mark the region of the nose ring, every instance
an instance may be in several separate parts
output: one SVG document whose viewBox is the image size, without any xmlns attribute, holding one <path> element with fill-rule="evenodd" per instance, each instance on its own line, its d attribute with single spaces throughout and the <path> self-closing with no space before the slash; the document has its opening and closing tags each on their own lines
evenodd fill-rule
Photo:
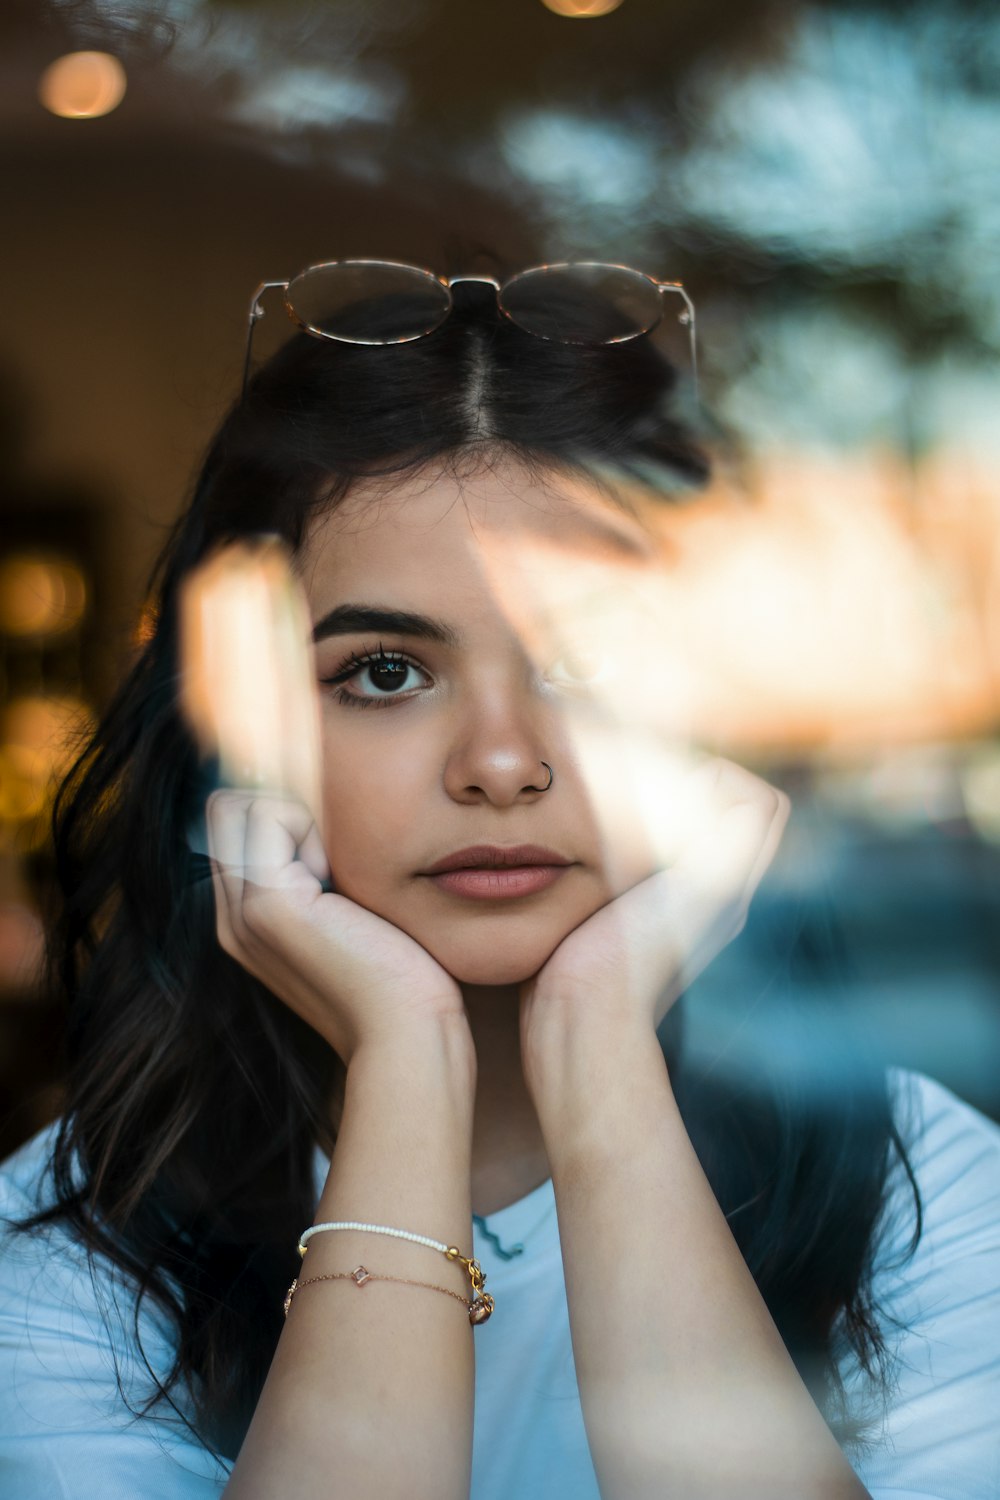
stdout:
<svg viewBox="0 0 1000 1500">
<path fill-rule="evenodd" d="M 527 789 L 535 790 L 539 792 L 545 792 L 549 790 L 553 783 L 554 779 L 554 773 L 551 765 L 545 762 L 540 763 L 545 767 L 549 774 L 549 779 L 545 786 L 541 787 L 530 787 Z"/>
</svg>

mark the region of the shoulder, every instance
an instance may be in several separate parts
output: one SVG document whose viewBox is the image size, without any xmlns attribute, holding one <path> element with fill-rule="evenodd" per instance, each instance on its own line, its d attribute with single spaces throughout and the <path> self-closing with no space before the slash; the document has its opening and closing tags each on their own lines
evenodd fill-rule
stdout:
<svg viewBox="0 0 1000 1500">
<path fill-rule="evenodd" d="M 21 1231 L 16 1225 L 54 1202 L 51 1161 L 58 1128 L 58 1123 L 40 1132 L 0 1165 L 0 1470 L 26 1500 L 70 1493 L 78 1500 L 114 1493 L 143 1495 L 160 1500 L 192 1500 L 217 1496 L 223 1476 L 211 1455 L 191 1438 L 188 1402 L 182 1397 L 173 1410 L 157 1407 L 157 1415 L 136 1419 L 136 1411 L 152 1394 L 151 1372 L 163 1380 L 174 1362 L 174 1337 L 166 1317 L 145 1298 L 137 1305 L 136 1288 L 118 1267 L 87 1249 L 62 1222 Z"/>
<path fill-rule="evenodd" d="M 912 1147 L 920 1152 L 928 1163 L 960 1142 L 979 1153 L 996 1155 L 1000 1150 L 1000 1126 L 937 1080 L 925 1074 L 898 1068 L 888 1070 L 889 1091 L 896 1123 Z"/>
<path fill-rule="evenodd" d="M 53 1204 L 55 1196 L 52 1174 L 52 1154 L 58 1130 L 56 1122 L 41 1131 L 0 1164 L 0 1315 L 9 1313 L 12 1304 L 20 1302 L 45 1270 L 54 1270 L 59 1277 L 71 1263 L 79 1267 L 85 1262 L 81 1247 L 77 1248 L 65 1229 L 55 1226 L 21 1229 L 22 1222 Z"/>
<path fill-rule="evenodd" d="M 53 1153 L 59 1129 L 57 1120 L 38 1133 L 0 1164 L 0 1311 L 9 1305 L 12 1297 L 23 1298 L 31 1284 L 37 1296 L 45 1296 L 41 1276 L 51 1277 L 51 1286 L 63 1290 L 68 1280 L 78 1276 L 89 1264 L 85 1248 L 64 1224 L 58 1222 L 29 1228 L 21 1228 L 25 1220 L 53 1206 L 56 1200 L 53 1166 Z"/>
<path fill-rule="evenodd" d="M 24 1371 L 48 1337 L 59 1342 L 60 1361 L 66 1370 L 73 1364 L 74 1350 L 102 1346 L 110 1359 L 130 1351 L 127 1333 L 135 1308 L 135 1294 L 124 1275 L 104 1257 L 88 1254 L 87 1248 L 63 1221 L 22 1229 L 22 1221 L 55 1204 L 52 1156 L 58 1130 L 58 1121 L 36 1135 L 0 1165 L 0 1349 L 6 1357 L 15 1356 Z M 157 1329 L 159 1344 L 166 1329 Z"/>
<path fill-rule="evenodd" d="M 117 1342 L 127 1347 L 126 1326 L 134 1326 L 135 1287 L 106 1257 L 89 1253 L 86 1246 L 63 1221 L 22 1229 L 23 1221 L 54 1205 L 56 1198 L 52 1162 L 59 1125 L 58 1120 L 34 1136 L 0 1165 L 0 1315 L 8 1319 L 5 1336 L 10 1338 L 10 1319 L 15 1316 L 21 1325 L 29 1325 L 33 1316 L 44 1319 L 58 1309 L 60 1326 L 68 1337 L 73 1327 L 102 1325 L 102 1337 L 107 1341 L 105 1330 L 117 1323 Z M 168 1339 L 167 1321 L 149 1310 L 145 1311 L 140 1327 L 161 1345 Z"/>
<path fill-rule="evenodd" d="M 911 1184 L 900 1161 L 891 1170 L 883 1219 L 874 1244 L 872 1291 L 888 1357 L 889 1387 L 884 1399 L 877 1395 L 852 1358 L 840 1366 L 853 1411 L 868 1435 L 851 1458 L 873 1497 L 933 1496 L 937 1500 L 964 1500 L 967 1496 L 994 1493 L 1000 1482 L 1000 1435 L 995 1422 L 1000 1403 L 1000 1127 L 942 1085 L 924 1075 L 893 1070 L 889 1078 L 894 1117 L 920 1195 L 919 1217 Z"/>
<path fill-rule="evenodd" d="M 54 1146 L 60 1123 L 55 1120 L 0 1163 L 0 1221 L 10 1218 L 18 1219 L 35 1212 L 48 1201 L 51 1182 L 49 1170 Z"/>
<path fill-rule="evenodd" d="M 888 1078 L 894 1118 L 920 1192 L 922 1227 L 914 1258 L 968 1257 L 978 1249 L 1000 1245 L 1000 1126 L 935 1080 L 923 1074 L 893 1069 Z M 913 1196 L 904 1168 L 897 1161 L 891 1170 L 887 1206 L 876 1266 L 896 1258 L 914 1236 L 917 1226 Z"/>
</svg>

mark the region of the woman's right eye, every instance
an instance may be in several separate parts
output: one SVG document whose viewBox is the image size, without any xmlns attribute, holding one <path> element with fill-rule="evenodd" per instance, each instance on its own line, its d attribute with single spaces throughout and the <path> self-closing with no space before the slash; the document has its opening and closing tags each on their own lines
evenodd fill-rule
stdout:
<svg viewBox="0 0 1000 1500">
<path fill-rule="evenodd" d="M 428 675 L 424 669 L 401 652 L 381 650 L 349 658 L 331 677 L 320 679 L 323 686 L 334 688 L 337 702 L 358 707 L 381 706 L 396 699 L 409 698 L 421 684 L 415 679 L 423 677 L 425 686 Z"/>
</svg>

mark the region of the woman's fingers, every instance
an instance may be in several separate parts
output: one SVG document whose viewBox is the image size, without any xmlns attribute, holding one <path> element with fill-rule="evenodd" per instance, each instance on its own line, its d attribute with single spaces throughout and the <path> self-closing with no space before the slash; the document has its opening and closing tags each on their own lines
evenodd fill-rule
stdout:
<svg viewBox="0 0 1000 1500">
<path fill-rule="evenodd" d="M 716 784 L 714 815 L 707 818 L 698 836 L 692 839 L 669 872 L 671 916 L 670 927 L 680 940 L 680 987 L 685 988 L 744 927 L 751 901 L 780 844 L 791 808 L 787 796 L 742 768 L 721 764 Z"/>
<path fill-rule="evenodd" d="M 778 847 L 788 817 L 789 801 L 781 792 L 740 767 L 720 761 L 700 767 L 689 788 L 686 812 L 689 816 L 686 835 L 670 865 L 646 879 L 603 910 L 610 925 L 606 950 L 616 953 L 637 992 L 656 993 L 656 1024 L 672 1002 L 743 929 L 751 900 Z"/>
<path fill-rule="evenodd" d="M 252 930 L 274 906 L 266 901 L 267 893 L 277 891 L 310 893 L 328 877 L 329 867 L 313 818 L 301 802 L 276 794 L 226 789 L 211 794 L 206 809 L 209 851 L 213 862 L 213 882 L 216 894 L 218 936 L 224 948 L 237 954 L 252 941 Z"/>
<path fill-rule="evenodd" d="M 306 862 L 301 857 L 301 850 L 310 836 L 316 832 L 312 816 L 301 802 L 278 794 L 259 793 L 248 797 L 246 805 L 245 880 L 252 885 L 264 889 L 287 887 L 290 872 L 298 861 L 303 866 Z M 323 855 L 323 869 L 316 873 L 316 878 L 322 880 L 327 872 Z M 311 859 L 316 862 L 315 843 L 311 850 Z"/>
<path fill-rule="evenodd" d="M 744 913 L 775 853 L 787 820 L 789 802 L 780 792 L 747 772 L 733 777 L 723 772 L 716 787 L 715 805 L 696 836 L 682 849 L 673 870 L 686 911 L 686 916 L 696 931 L 708 926 L 715 915 L 730 910 Z"/>
</svg>

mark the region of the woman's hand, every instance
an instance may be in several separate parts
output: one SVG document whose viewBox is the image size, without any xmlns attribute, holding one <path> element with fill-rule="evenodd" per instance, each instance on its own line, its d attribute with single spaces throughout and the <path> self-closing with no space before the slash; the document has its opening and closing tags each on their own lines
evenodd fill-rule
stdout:
<svg viewBox="0 0 1000 1500">
<path fill-rule="evenodd" d="M 576 1056 L 604 1057 L 625 1041 L 653 1034 L 674 1001 L 743 928 L 752 897 L 780 842 L 791 808 L 786 796 L 753 774 L 729 762 L 715 759 L 692 774 L 691 789 L 700 811 L 695 827 L 669 867 L 658 871 L 595 912 L 565 938 L 535 976 L 521 985 L 520 1025 L 522 1058 L 529 1089 L 536 1091 L 548 1062 L 567 1063 L 571 1048 Z"/>
<path fill-rule="evenodd" d="M 330 870 L 315 823 L 302 802 L 279 794 L 229 789 L 215 792 L 207 799 L 206 818 L 216 904 L 218 937 L 221 947 L 326 1039 L 347 1065 L 361 1044 L 395 1042 L 452 1021 L 468 1030 L 460 988 L 420 945 L 394 925 L 343 896 L 322 889 Z"/>
</svg>

